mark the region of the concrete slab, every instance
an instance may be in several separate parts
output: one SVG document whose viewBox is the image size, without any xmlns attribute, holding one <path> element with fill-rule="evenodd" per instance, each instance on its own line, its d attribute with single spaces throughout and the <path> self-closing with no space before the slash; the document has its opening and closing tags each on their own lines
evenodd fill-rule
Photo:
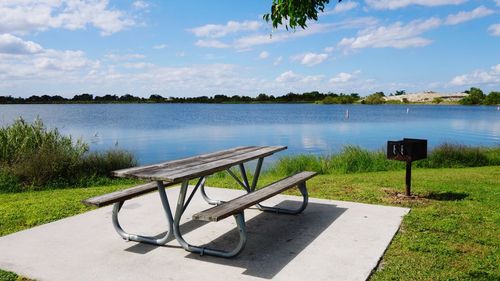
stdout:
<svg viewBox="0 0 500 281">
<path fill-rule="evenodd" d="M 248 242 L 243 252 L 235 258 L 229 259 L 201 256 L 184 251 L 175 240 L 162 247 L 124 241 L 116 234 L 111 223 L 111 207 L 103 208 L 9 235 L 0 238 L 0 268 L 39 280 L 261 280 L 265 279 L 286 280 L 365 280 L 377 263 L 400 226 L 403 217 L 410 209 L 329 200 L 311 199 L 309 205 L 303 214 L 296 216 L 278 215 L 251 209 L 245 212 L 248 234 Z M 229 218 L 217 223 L 206 223 L 190 220 L 191 215 L 209 207 L 197 193 L 185 214 L 182 227 L 186 240 L 194 244 L 208 244 L 213 247 L 221 247 L 238 239 L 233 218 Z M 120 214 L 123 227 L 129 232 L 141 234 L 158 234 L 165 230 L 166 222 L 157 192 L 127 202 Z M 207 193 L 212 197 L 226 200 L 241 195 L 242 191 L 213 188 L 207 188 Z M 279 195 L 267 201 L 267 205 L 293 205 L 301 201 L 299 197 Z M 167 189 L 170 204 L 175 207 L 178 188 Z"/>
</svg>

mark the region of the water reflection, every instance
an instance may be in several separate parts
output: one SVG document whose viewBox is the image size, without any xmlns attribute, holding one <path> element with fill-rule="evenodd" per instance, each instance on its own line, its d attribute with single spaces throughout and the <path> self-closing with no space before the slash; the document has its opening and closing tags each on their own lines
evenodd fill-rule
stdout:
<svg viewBox="0 0 500 281">
<path fill-rule="evenodd" d="M 315 105 L 167 105 L 162 104 L 150 105 L 140 104 L 138 105 L 0 105 L 0 125 L 10 124 L 19 115 L 30 121 L 40 115 L 48 127 L 57 127 L 64 133 L 79 137 L 88 142 L 93 150 L 107 149 L 116 147 L 129 150 L 135 153 L 141 163 L 152 163 L 242 145 L 286 145 L 290 148 L 283 153 L 305 153 L 324 154 L 338 151 L 345 145 L 350 144 L 372 149 L 383 148 L 387 140 L 396 140 L 404 137 L 427 138 L 431 147 L 446 141 L 474 145 L 482 145 L 493 146 L 500 145 L 500 114 L 495 107 L 435 106 L 408 106 L 410 110 L 406 113 L 407 106 L 374 106 L 350 105 L 327 106 Z M 349 110 L 349 120 L 344 120 L 346 110 Z"/>
</svg>

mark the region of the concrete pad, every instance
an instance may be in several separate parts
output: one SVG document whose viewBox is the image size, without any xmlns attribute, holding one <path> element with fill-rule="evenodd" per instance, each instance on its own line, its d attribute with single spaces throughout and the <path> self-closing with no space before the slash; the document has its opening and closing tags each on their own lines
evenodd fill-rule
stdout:
<svg viewBox="0 0 500 281">
<path fill-rule="evenodd" d="M 376 265 L 398 229 L 404 215 L 408 213 L 409 209 L 311 198 L 307 209 L 302 214 L 295 216 L 264 213 L 254 209 L 245 210 L 248 235 L 247 245 L 240 255 L 232 259 L 226 259 L 192 254 L 182 249 L 174 239 L 165 246 L 155 246 L 122 240 L 115 231 L 111 223 L 111 207 L 106 207 L 16 233 L 0 238 L 0 268 L 39 280 L 261 280 L 265 279 L 286 280 L 365 280 Z M 215 224 L 189 220 L 191 215 L 209 207 L 197 192 L 184 216 L 182 230 L 187 241 L 193 244 L 207 244 L 212 247 L 224 248 L 237 242 L 238 235 L 235 229 L 235 222 L 231 217 Z M 157 193 L 152 193 L 126 202 L 120 214 L 120 219 L 125 230 L 132 233 L 154 235 L 166 230 L 166 222 Z M 242 195 L 243 191 L 214 188 L 207 188 L 207 193 L 214 198 L 225 200 Z M 283 206 L 298 204 L 300 197 L 279 195 L 265 202 L 268 206 L 277 205 Z M 175 207 L 179 188 L 171 188 L 166 191 L 171 205 Z"/>
</svg>

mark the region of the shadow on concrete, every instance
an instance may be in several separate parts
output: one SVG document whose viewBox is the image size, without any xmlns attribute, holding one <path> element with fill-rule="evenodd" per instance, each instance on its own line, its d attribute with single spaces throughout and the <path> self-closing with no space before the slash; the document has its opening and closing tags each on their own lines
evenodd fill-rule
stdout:
<svg viewBox="0 0 500 281">
<path fill-rule="evenodd" d="M 183 248 L 179 245 L 165 245 L 161 246 L 143 243 L 135 242 L 136 244 L 124 250 L 126 251 L 139 254 L 145 254 L 155 249 L 163 247 L 174 248 Z M 185 234 L 197 229 L 210 222 L 202 221 L 192 220 L 185 223 L 180 226 L 181 233 Z M 154 236 L 156 239 L 163 237 L 167 234 L 167 231 Z M 168 243 L 176 239 L 172 237 L 166 242 Z"/>
<path fill-rule="evenodd" d="M 245 248 L 239 255 L 231 259 L 227 259 L 190 253 L 185 257 L 206 262 L 237 267 L 246 269 L 243 274 L 267 279 L 271 279 L 278 273 L 348 209 L 329 204 L 310 203 L 304 212 L 298 215 L 287 215 L 264 212 L 246 222 L 248 238 Z M 212 248 L 228 250 L 239 241 L 238 230 L 234 229 L 203 246 Z M 286 200 L 277 205 L 277 207 L 296 207 L 297 201 Z"/>
</svg>

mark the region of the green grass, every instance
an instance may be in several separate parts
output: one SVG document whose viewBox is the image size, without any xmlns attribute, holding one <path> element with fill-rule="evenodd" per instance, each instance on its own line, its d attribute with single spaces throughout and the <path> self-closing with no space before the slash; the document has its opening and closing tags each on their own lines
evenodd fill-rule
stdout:
<svg viewBox="0 0 500 281">
<path fill-rule="evenodd" d="M 400 230 L 389 247 L 371 280 L 500 280 L 500 270 L 500 208 L 500 166 L 473 168 L 414 169 L 412 191 L 420 198 L 411 200 L 394 196 L 395 192 L 404 192 L 404 171 L 393 171 L 364 173 L 319 175 L 308 182 L 308 187 L 311 197 L 407 207 L 413 209 L 404 219 Z M 117 184 L 99 187 L 52 190 L 22 193 L 0 194 L 0 236 L 86 211 L 90 209 L 79 202 L 83 199 L 123 188 L 128 185 L 122 182 Z M 235 188 L 235 183 L 230 177 L 218 175 L 209 179 L 207 185 Z M 260 186 L 278 179 L 279 175 L 268 173 L 262 176 Z M 17 276 L 0 270 L 0 280 L 16 280 Z M 299 195 L 295 190 L 289 193 Z"/>
<path fill-rule="evenodd" d="M 418 200 L 408 200 L 395 196 L 396 192 L 404 193 L 404 171 L 397 171 L 345 174 L 319 175 L 308 182 L 308 189 L 311 197 L 407 207 L 413 210 L 404 218 L 401 228 L 383 258 L 379 267 L 372 277 L 372 280 L 500 280 L 500 211 L 500 166 L 476 168 L 432 169 L 414 169 L 412 180 L 412 192 L 420 197 Z M 219 176 L 209 179 L 208 185 L 235 188 L 235 184 L 229 177 Z M 278 175 L 268 174 L 262 178 L 261 186 L 278 179 Z M 297 190 L 289 194 L 299 195 Z"/>
<path fill-rule="evenodd" d="M 299 172 L 305 170 L 315 171 L 321 174 L 346 174 L 364 172 L 402 170 L 406 167 L 403 162 L 386 159 L 386 152 L 382 150 L 373 151 L 361 148 L 362 147 L 347 145 L 338 153 L 325 156 L 319 156 L 308 154 L 302 154 L 286 156 L 280 158 L 274 166 L 270 168 L 270 173 L 278 175 L 285 175 Z M 491 166 L 500 165 L 500 146 L 494 147 L 474 147 L 457 144 L 444 143 L 430 151 L 427 159 L 414 162 L 414 166 L 426 168 L 449 168 Z"/>
<path fill-rule="evenodd" d="M 0 194 L 0 236 L 15 232 L 84 212 L 92 209 L 79 202 L 84 199 L 122 189 L 136 182 L 132 180 L 114 180 L 106 185 L 84 188 L 58 189 Z"/>
<path fill-rule="evenodd" d="M 88 145 L 80 140 L 74 141 L 71 136 L 62 135 L 57 129 L 47 129 L 41 120 L 37 118 L 32 124 L 20 118 L 8 126 L 0 128 L 0 193 L 21 191 L 59 187 L 84 186 L 95 182 L 96 178 L 108 177 L 111 171 L 137 165 L 135 158 L 130 152 L 119 150 L 111 150 L 103 152 L 88 152 Z"/>
</svg>

